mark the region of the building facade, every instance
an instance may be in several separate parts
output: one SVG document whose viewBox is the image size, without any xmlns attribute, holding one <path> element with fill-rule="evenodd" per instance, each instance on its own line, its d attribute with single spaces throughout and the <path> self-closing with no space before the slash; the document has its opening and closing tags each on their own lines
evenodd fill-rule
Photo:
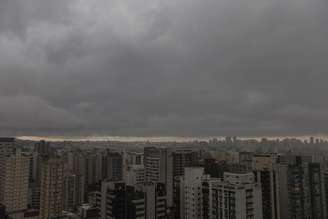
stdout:
<svg viewBox="0 0 328 219">
<path fill-rule="evenodd" d="M 29 175 L 29 171 L 30 155 L 18 152 L 10 155 L 3 156 L 0 167 L 0 203 L 6 206 L 7 213 L 11 214 L 15 214 L 18 212 L 26 210 L 28 206 L 28 191 Z"/>
<path fill-rule="evenodd" d="M 64 178 L 63 177 L 63 161 L 58 158 L 50 158 L 52 159 L 45 160 L 42 165 L 41 182 L 40 206 L 40 219 L 46 219 L 54 217 L 58 217 L 62 215 L 63 207 L 63 182 Z"/>
<path fill-rule="evenodd" d="M 101 204 L 101 219 L 145 219 L 145 199 L 143 191 L 136 191 L 133 186 L 127 186 L 124 182 L 114 181 L 102 181 Z"/>
<path fill-rule="evenodd" d="M 69 175 L 64 177 L 64 193 L 63 202 L 64 206 L 63 206 L 65 211 L 69 211 L 74 212 L 77 208 L 79 206 L 84 203 L 85 189 L 84 180 L 84 176 L 80 175 Z"/>
<path fill-rule="evenodd" d="M 253 170 L 256 182 L 261 185 L 262 193 L 262 208 L 263 218 L 276 219 L 280 218 L 279 211 L 278 189 L 277 174 L 275 167 L 276 163 L 274 154 L 254 154 L 253 159 Z"/>
<path fill-rule="evenodd" d="M 209 198 L 210 201 L 208 205 L 210 210 L 206 218 L 231 219 L 229 218 L 240 219 L 263 219 L 262 210 L 262 200 L 261 187 L 255 183 L 254 179 L 254 175 L 251 173 L 242 174 L 230 173 L 225 173 L 223 180 L 213 181 L 211 184 L 209 191 L 211 199 Z"/>
<path fill-rule="evenodd" d="M 287 162 L 277 164 L 277 170 L 279 186 L 279 200 L 280 218 L 326 218 L 326 205 L 324 189 L 324 182 L 323 171 L 320 163 L 311 162 L 310 159 L 299 156 L 294 156 L 287 159 Z"/>
</svg>

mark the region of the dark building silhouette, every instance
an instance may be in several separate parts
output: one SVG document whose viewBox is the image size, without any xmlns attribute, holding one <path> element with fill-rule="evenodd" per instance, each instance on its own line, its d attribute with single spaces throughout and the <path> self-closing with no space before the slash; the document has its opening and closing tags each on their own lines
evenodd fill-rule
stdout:
<svg viewBox="0 0 328 219">
<path fill-rule="evenodd" d="M 136 191 L 133 186 L 128 186 L 123 182 L 103 182 L 101 196 L 102 194 L 101 213 L 102 219 L 134 219 L 138 217 L 144 217 L 145 213 L 144 205 L 145 207 L 144 193 L 140 191 Z"/>
<path fill-rule="evenodd" d="M 325 202 L 324 183 L 322 182 L 323 176 L 322 169 L 320 163 L 311 162 L 308 157 L 295 156 L 291 156 L 287 163 L 278 165 L 278 171 L 280 214 L 281 218 L 325 218 Z"/>
<path fill-rule="evenodd" d="M 123 156 L 121 153 L 117 152 L 112 152 L 108 151 L 104 158 L 103 166 L 104 176 L 105 174 L 104 178 L 105 178 L 112 181 L 121 181 L 123 178 Z"/>
</svg>

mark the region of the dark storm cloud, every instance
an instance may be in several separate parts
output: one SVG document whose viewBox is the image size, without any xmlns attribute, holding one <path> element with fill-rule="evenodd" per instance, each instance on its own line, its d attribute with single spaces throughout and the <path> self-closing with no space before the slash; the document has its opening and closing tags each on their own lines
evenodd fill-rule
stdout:
<svg viewBox="0 0 328 219">
<path fill-rule="evenodd" d="M 325 0 L 180 0 L 143 0 L 139 1 L 129 0 L 0 0 L 0 133 L 22 135 L 83 135 L 94 134 L 121 135 L 204 135 L 285 135 L 324 134 L 328 133 L 328 104 L 326 100 L 328 75 L 328 27 L 328 6 Z"/>
</svg>

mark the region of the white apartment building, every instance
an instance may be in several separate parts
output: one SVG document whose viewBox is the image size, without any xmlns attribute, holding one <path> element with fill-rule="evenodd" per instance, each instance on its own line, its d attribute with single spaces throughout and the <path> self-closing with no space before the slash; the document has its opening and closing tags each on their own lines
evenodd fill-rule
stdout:
<svg viewBox="0 0 328 219">
<path fill-rule="evenodd" d="M 204 169 L 200 167 L 193 167 L 191 168 L 185 168 L 185 176 L 180 178 L 179 188 L 178 189 L 180 193 L 179 214 L 182 219 L 231 219 L 262 219 L 262 204 L 261 187 L 254 182 L 254 177 L 253 173 L 235 174 L 237 173 L 224 173 L 224 179 L 212 178 L 204 173 Z"/>
<path fill-rule="evenodd" d="M 131 165 L 127 167 L 125 179 L 127 185 L 134 186 L 139 184 L 143 184 L 145 181 L 145 175 L 144 166 L 142 165 Z"/>
<path fill-rule="evenodd" d="M 254 181 L 254 177 L 253 173 L 238 174 L 234 173 L 224 173 L 224 178 L 221 180 L 211 182 L 210 195 L 209 212 L 210 218 L 228 219 L 232 218 L 237 219 L 262 219 L 262 202 L 261 187 L 257 185 Z"/>
<path fill-rule="evenodd" d="M 180 219 L 203 219 L 203 200 L 202 187 L 204 181 L 208 181 L 211 177 L 208 175 L 204 175 L 204 168 L 198 167 L 189 167 L 185 169 L 185 173 L 184 177 L 181 177 L 180 186 Z"/>
</svg>

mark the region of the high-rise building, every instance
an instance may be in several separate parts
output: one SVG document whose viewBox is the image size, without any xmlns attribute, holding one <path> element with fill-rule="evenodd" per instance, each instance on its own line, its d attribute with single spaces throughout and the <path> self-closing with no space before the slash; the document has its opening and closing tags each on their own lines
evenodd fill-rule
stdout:
<svg viewBox="0 0 328 219">
<path fill-rule="evenodd" d="M 168 218 L 168 209 L 166 192 L 166 188 L 165 184 L 159 183 L 146 183 L 142 188 L 145 195 L 145 218 L 148 219 L 164 219 Z"/>
<path fill-rule="evenodd" d="M 145 177 L 145 181 L 148 182 L 158 183 L 156 182 L 165 183 L 166 187 L 169 208 L 173 206 L 173 159 L 172 152 L 171 154 L 168 148 L 144 147 L 144 157 Z"/>
<path fill-rule="evenodd" d="M 99 208 L 100 211 L 101 207 L 101 198 L 102 196 L 101 191 L 101 187 L 99 192 L 98 190 L 97 190 L 89 192 L 88 195 L 88 203 L 95 207 Z"/>
<path fill-rule="evenodd" d="M 237 219 L 251 218 L 256 219 L 261 219 L 262 217 L 261 187 L 254 181 L 254 175 L 251 173 L 224 173 L 224 177 L 222 179 L 216 178 L 212 178 L 208 175 L 204 174 L 204 169 L 200 167 L 194 167 L 190 168 L 185 168 L 185 175 L 180 178 L 180 182 L 177 184 L 179 193 L 179 215 L 176 215 L 175 218 L 188 219 L 232 218 Z"/>
<path fill-rule="evenodd" d="M 127 185 L 134 186 L 139 184 L 139 185 L 144 183 L 145 182 L 144 175 L 145 177 L 144 166 L 142 165 L 129 165 L 126 172 L 125 183 L 126 181 Z"/>
<path fill-rule="evenodd" d="M 286 163 L 279 163 L 277 166 L 277 173 L 279 185 L 279 194 L 278 192 L 279 202 L 280 218 L 326 218 L 326 208 L 324 188 L 324 181 L 322 169 L 320 164 L 309 161 L 309 158 L 298 156 L 290 156 Z"/>
<path fill-rule="evenodd" d="M 63 200 L 64 206 L 64 210 L 67 211 L 74 212 L 77 208 L 79 205 L 83 204 L 84 198 L 85 187 L 84 182 L 84 176 L 80 175 L 69 175 L 64 177 L 64 196 Z"/>
<path fill-rule="evenodd" d="M 4 156 L 9 155 L 14 153 L 16 149 L 15 146 L 15 138 L 5 137 L 1 137 L 0 140 L 0 160 L 2 156 Z"/>
<path fill-rule="evenodd" d="M 94 206 L 87 204 L 82 204 L 78 209 L 78 213 L 79 219 L 99 219 L 100 217 L 100 212 L 98 208 Z"/>
<path fill-rule="evenodd" d="M 90 190 L 87 195 L 87 203 L 92 206 L 92 207 L 97 209 L 99 216 L 101 211 L 102 193 L 101 188 L 101 184 L 95 184 L 97 185 L 92 188 L 92 191 Z M 101 218 L 100 217 L 96 218 L 97 219 Z"/>
<path fill-rule="evenodd" d="M 104 181 L 102 184 L 102 190 L 101 195 L 102 193 L 101 212 L 101 219 L 145 219 L 145 202 L 144 193 L 141 191 L 136 191 L 133 186 L 127 186 L 124 182 L 114 181 Z"/>
<path fill-rule="evenodd" d="M 51 157 L 54 156 L 54 150 L 50 147 L 50 143 L 42 140 L 43 141 L 36 142 L 34 145 L 34 151 L 32 152 L 31 167 L 31 176 L 32 182 L 37 183 L 35 184 L 40 184 L 41 176 L 41 164 L 43 159 L 46 159 Z"/>
<path fill-rule="evenodd" d="M 126 185 L 126 183 L 117 181 L 104 181 L 102 184 L 102 190 L 101 195 L 102 199 L 101 206 L 101 218 L 104 219 L 118 218 L 127 219 L 136 219 L 134 218 L 143 219 L 168 219 L 168 208 L 167 203 L 166 188 L 165 184 L 161 183 L 147 183 L 143 185 L 131 186 Z"/>
<path fill-rule="evenodd" d="M 79 149 L 75 149 L 70 151 L 67 154 L 67 171 L 69 175 L 71 174 L 76 175 L 80 175 L 84 176 L 85 180 L 85 186 L 91 185 L 93 184 L 100 183 L 103 178 L 103 154 L 96 150 L 87 151 L 83 151 Z"/>
<path fill-rule="evenodd" d="M 54 156 L 54 150 L 50 147 L 50 143 L 42 140 L 43 141 L 36 142 L 34 145 L 34 150 L 32 153 L 30 165 L 30 170 L 29 191 L 29 208 L 35 209 L 39 209 L 40 207 L 40 201 L 41 179 L 41 169 L 42 161 L 51 157 Z"/>
<path fill-rule="evenodd" d="M 9 154 L 1 157 L 0 168 L 0 203 L 6 206 L 6 211 L 10 214 L 15 214 L 27 209 L 28 201 L 28 192 L 29 172 L 29 168 L 30 156 L 26 154 L 19 152 L 14 153 L 16 154 Z M 14 215 L 11 217 L 16 218 Z"/>
<path fill-rule="evenodd" d="M 186 167 L 197 166 L 199 158 L 198 151 L 189 149 L 173 149 L 163 148 L 149 147 L 145 147 L 144 150 L 145 182 L 160 182 L 166 184 L 167 197 L 168 201 L 168 206 L 174 209 L 172 210 L 176 212 L 176 206 L 175 200 L 173 200 L 174 195 L 174 191 L 173 187 L 174 183 L 174 177 L 184 176 L 184 168 Z"/>
<path fill-rule="evenodd" d="M 103 167 L 104 167 L 105 178 L 112 181 L 115 180 L 115 181 L 119 181 L 123 180 L 124 166 L 124 161 L 123 156 L 121 153 L 117 152 L 112 152 L 108 151 L 106 155 L 105 153 L 104 163 Z"/>
<path fill-rule="evenodd" d="M 254 175 L 251 173 L 240 174 L 232 173 L 224 173 L 224 178 L 220 180 L 213 181 L 207 184 L 208 188 L 207 190 L 205 184 L 203 184 L 204 190 L 203 188 L 204 201 L 203 205 L 208 206 L 209 211 L 204 210 L 204 218 L 224 218 L 245 219 L 249 218 L 258 219 L 262 219 L 262 202 L 261 187 L 256 184 L 254 180 Z M 207 193 L 209 193 L 209 198 L 205 198 Z M 206 211 L 208 213 L 206 216 Z"/>
<path fill-rule="evenodd" d="M 165 148 L 145 147 L 144 150 L 144 155 L 145 177 L 145 181 L 148 182 L 158 182 L 167 183 L 167 180 L 169 172 L 173 175 L 172 165 L 170 170 L 169 168 L 168 170 L 168 150 Z"/>
<path fill-rule="evenodd" d="M 30 182 L 29 185 L 29 208 L 34 209 L 39 209 L 40 207 L 40 195 L 41 185 L 39 184 L 40 185 Z"/>
<path fill-rule="evenodd" d="M 278 193 L 277 195 L 278 190 L 278 186 L 276 173 L 275 166 L 275 154 L 254 154 L 253 159 L 253 170 L 256 182 L 261 185 L 262 193 L 262 207 L 263 219 L 279 219 L 279 212 Z"/>
<path fill-rule="evenodd" d="M 197 166 L 199 159 L 198 151 L 187 149 L 169 149 L 165 148 L 145 147 L 144 150 L 144 162 L 146 174 L 146 181 L 151 182 L 161 181 L 164 182 L 168 180 L 167 178 L 172 178 L 178 176 L 184 176 L 184 168 L 187 167 Z"/>
<path fill-rule="evenodd" d="M 102 157 L 103 157 L 102 153 L 100 153 L 96 151 L 92 151 L 86 155 L 87 157 L 87 163 L 86 168 L 87 166 L 86 176 L 84 177 L 87 177 L 87 182 L 89 185 L 92 184 L 99 183 L 101 182 L 103 178 L 102 171 L 103 163 L 102 165 L 103 160 Z"/>
<path fill-rule="evenodd" d="M 53 155 L 52 150 L 50 146 L 50 142 L 47 142 L 43 140 L 41 141 L 40 141 L 36 143 L 35 142 L 34 148 L 34 152 L 37 152 L 40 156 L 44 157 Z"/>
<path fill-rule="evenodd" d="M 87 157 L 83 151 L 79 150 L 74 150 L 67 153 L 67 160 L 68 170 L 69 174 L 81 175 L 86 176 L 87 174 Z"/>
<path fill-rule="evenodd" d="M 192 168 L 185 168 L 185 172 L 184 176 L 180 178 L 179 187 L 178 192 L 179 190 L 179 201 L 180 199 L 179 208 L 179 216 L 176 216 L 176 218 L 187 219 L 203 219 L 205 214 L 203 211 L 203 195 L 202 190 L 203 190 L 202 186 L 204 182 L 210 181 L 210 176 L 204 174 L 204 168 L 198 167 L 194 167 Z"/>
<path fill-rule="evenodd" d="M 199 165 L 199 153 L 197 150 L 185 149 L 175 149 L 171 151 L 173 159 L 173 177 L 181 176 L 185 175 L 184 174 L 185 167 L 191 167 Z"/>
<path fill-rule="evenodd" d="M 246 167 L 245 166 L 238 163 L 230 163 L 225 160 L 219 160 L 212 158 L 207 158 L 203 160 L 203 165 L 205 169 L 205 173 L 211 176 L 212 177 L 219 178 L 223 178 L 224 174 L 224 172 L 228 172 L 241 173 L 246 171 Z"/>
<path fill-rule="evenodd" d="M 127 152 L 126 154 L 127 164 L 130 165 L 143 165 L 143 159 L 144 161 L 143 155 L 144 157 L 143 153 L 137 152 Z"/>
<path fill-rule="evenodd" d="M 324 181 L 324 190 L 325 204 L 324 209 L 325 207 L 326 214 L 328 214 L 328 173 L 327 170 L 324 174 L 323 183 Z"/>
<path fill-rule="evenodd" d="M 40 219 L 46 219 L 54 217 L 58 217 L 61 216 L 63 208 L 63 161 L 58 158 L 50 158 L 52 159 L 45 160 L 42 165 L 41 180 L 41 184 L 40 207 Z"/>
<path fill-rule="evenodd" d="M 35 209 L 39 209 L 40 205 L 40 198 L 41 178 L 41 166 L 43 157 L 37 152 L 35 150 L 32 154 L 31 158 L 30 167 L 30 171 L 29 190 L 29 207 Z"/>
<path fill-rule="evenodd" d="M 239 155 L 239 162 L 242 166 L 243 164 L 247 170 L 250 171 L 252 170 L 253 158 L 254 153 L 252 152 L 240 152 Z"/>
<path fill-rule="evenodd" d="M 312 218 L 327 218 L 327 212 L 325 207 L 326 205 L 326 198 L 324 194 L 325 193 L 324 178 L 324 174 L 323 169 L 320 163 L 314 162 L 310 162 L 312 163 L 308 163 L 309 185 L 311 201 L 311 210 L 312 210 L 311 214 Z"/>
</svg>

